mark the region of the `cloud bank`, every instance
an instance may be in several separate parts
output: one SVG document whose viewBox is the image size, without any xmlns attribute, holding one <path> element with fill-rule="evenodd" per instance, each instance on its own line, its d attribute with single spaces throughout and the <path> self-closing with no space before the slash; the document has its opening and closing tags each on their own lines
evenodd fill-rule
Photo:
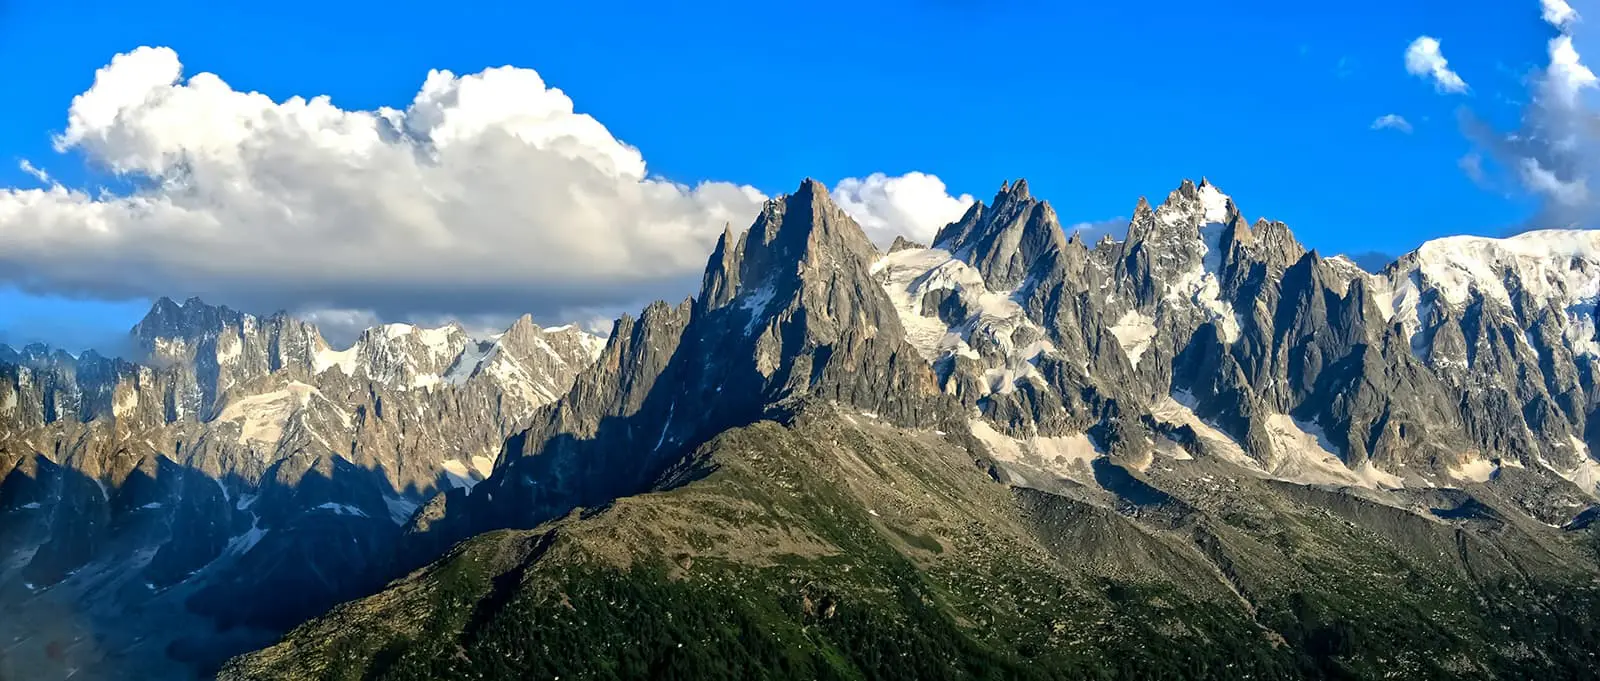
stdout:
<svg viewBox="0 0 1600 681">
<path fill-rule="evenodd" d="M 405 108 L 343 110 L 325 96 L 277 101 L 259 93 L 237 91 L 213 73 L 186 74 L 173 49 L 145 47 L 115 57 L 72 102 L 55 148 L 114 175 L 132 190 L 116 193 L 86 191 L 58 184 L 32 161 L 22 166 L 43 188 L 0 188 L 0 281 L 31 292 L 114 299 L 197 295 L 255 311 L 283 309 L 351 320 L 515 314 L 563 319 L 637 307 L 646 300 L 690 294 L 723 223 L 746 227 L 767 197 L 755 188 L 724 181 L 685 185 L 650 175 L 640 151 L 622 142 L 531 69 L 501 67 L 463 76 L 432 70 Z M 959 216 L 972 197 L 951 197 L 937 176 L 910 173 L 838 181 L 839 201 L 882 243 L 897 234 L 926 235 Z"/>
</svg>

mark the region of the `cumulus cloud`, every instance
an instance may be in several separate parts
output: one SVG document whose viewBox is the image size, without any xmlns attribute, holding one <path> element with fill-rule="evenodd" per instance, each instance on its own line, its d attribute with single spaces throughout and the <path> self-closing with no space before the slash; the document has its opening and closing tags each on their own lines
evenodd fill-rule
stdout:
<svg viewBox="0 0 1600 681">
<path fill-rule="evenodd" d="M 1371 129 L 1376 130 L 1392 129 L 1403 133 L 1410 134 L 1413 130 L 1413 126 L 1402 116 L 1395 114 L 1387 114 L 1377 118 L 1371 125 Z"/>
<path fill-rule="evenodd" d="M 32 292 L 113 299 L 197 296 L 258 312 L 285 309 L 324 317 L 324 323 L 352 325 L 446 314 L 461 318 L 531 312 L 545 320 L 637 307 L 650 299 L 690 294 L 723 223 L 747 226 L 767 196 L 753 187 L 727 182 L 677 183 L 649 174 L 641 152 L 621 141 L 533 70 L 503 66 L 468 75 L 432 70 L 405 108 L 343 110 L 326 96 L 275 101 L 263 94 L 237 90 L 213 73 L 187 76 L 172 49 L 144 47 L 115 57 L 73 101 L 55 147 L 121 179 L 122 193 L 91 192 L 58 184 L 38 171 L 45 188 L 0 188 L 0 280 Z M 839 182 L 850 211 L 876 235 L 927 232 L 970 197 L 950 198 L 936 176 L 913 173 Z"/>
<path fill-rule="evenodd" d="M 1577 12 L 1564 0 L 1541 0 L 1543 20 L 1559 28 L 1567 25 L 1578 18 Z"/>
<path fill-rule="evenodd" d="M 1564 0 L 1542 0 L 1542 16 L 1558 33 L 1547 44 L 1547 65 L 1533 76 L 1530 101 L 1523 112 L 1519 128 L 1508 132 L 1495 129 L 1469 113 L 1464 119 L 1466 132 L 1481 148 L 1482 158 L 1475 154 L 1473 166 L 1463 166 L 1481 185 L 1515 187 L 1539 200 L 1542 209 L 1525 225 L 1525 229 L 1578 226 L 1600 227 L 1600 203 L 1591 184 L 1600 171 L 1600 113 L 1595 109 L 1596 76 L 1584 63 L 1576 45 L 1585 38 L 1582 17 Z M 1481 160 L 1493 162 L 1487 169 Z"/>
<path fill-rule="evenodd" d="M 1465 81 L 1456 73 L 1448 68 L 1448 63 L 1442 54 L 1439 40 L 1428 36 L 1421 36 L 1414 40 L 1408 47 L 1405 53 L 1405 65 L 1409 74 L 1433 80 L 1437 91 L 1451 93 L 1466 93 L 1469 88 Z"/>
<path fill-rule="evenodd" d="M 830 193 L 839 206 L 857 220 L 871 239 L 881 247 L 888 247 L 900 234 L 919 243 L 929 244 L 940 228 L 959 219 L 975 199 L 966 193 L 957 198 L 948 194 L 944 182 L 937 177 L 919 172 L 911 172 L 894 178 L 878 172 L 863 179 L 846 178 L 838 182 Z"/>
</svg>

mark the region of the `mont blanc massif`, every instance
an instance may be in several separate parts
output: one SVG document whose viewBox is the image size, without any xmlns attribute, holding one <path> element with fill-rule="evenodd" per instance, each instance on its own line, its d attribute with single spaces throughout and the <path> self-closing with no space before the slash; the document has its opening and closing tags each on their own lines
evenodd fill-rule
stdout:
<svg viewBox="0 0 1600 681">
<path fill-rule="evenodd" d="M 0 349 L 0 679 L 30 679 L 1291 679 L 1597 678 L 1600 669 L 1600 341 L 1600 231 L 1536 231 L 1502 239 L 1461 237 L 1432 240 L 1376 273 L 1305 247 L 1283 223 L 1249 219 L 1214 185 L 1186 181 L 1157 205 L 1139 200 L 1123 239 L 1083 243 L 1018 179 L 941 230 L 933 243 L 877 248 L 817 181 L 766 204 L 748 230 L 727 229 L 709 256 L 698 295 L 621 317 L 604 336 L 522 320 L 495 337 L 395 324 L 368 329 L 350 348 L 332 347 L 309 322 L 162 298 L 130 333 L 135 351 L 121 359 L 34 346 Z"/>
</svg>

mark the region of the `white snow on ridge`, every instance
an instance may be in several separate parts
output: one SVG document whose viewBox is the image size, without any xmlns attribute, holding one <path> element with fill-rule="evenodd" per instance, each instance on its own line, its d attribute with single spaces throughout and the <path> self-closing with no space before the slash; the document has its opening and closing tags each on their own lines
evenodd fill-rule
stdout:
<svg viewBox="0 0 1600 681">
<path fill-rule="evenodd" d="M 1200 200 L 1198 215 L 1193 210 L 1193 206 L 1184 204 L 1165 204 L 1157 209 L 1157 219 L 1170 227 L 1190 221 L 1197 222 L 1200 246 L 1203 250 L 1200 263 L 1187 271 L 1172 273 L 1172 278 L 1167 283 L 1166 298 L 1169 303 L 1189 303 L 1206 315 L 1218 328 L 1225 343 L 1231 343 L 1238 339 L 1241 331 L 1241 324 L 1231 304 L 1221 298 L 1220 282 L 1222 251 L 1219 246 L 1227 218 L 1230 198 L 1208 183 L 1203 182 L 1197 190 Z"/>
<path fill-rule="evenodd" d="M 1600 230 L 1539 230 L 1505 238 L 1462 236 L 1442 238 L 1426 242 L 1404 261 L 1411 263 L 1406 267 L 1391 268 L 1382 275 L 1393 295 L 1377 297 L 1380 306 L 1392 318 L 1399 318 L 1414 339 L 1429 311 L 1421 301 L 1431 291 L 1442 303 L 1453 308 L 1467 304 L 1477 296 L 1509 308 L 1514 284 L 1539 306 L 1553 306 L 1566 312 L 1565 340 L 1575 353 L 1600 357 L 1600 343 L 1595 340 L 1595 308 L 1600 299 Z"/>
<path fill-rule="evenodd" d="M 470 377 L 476 373 L 485 358 L 497 345 L 493 342 L 469 342 L 450 369 L 445 373 L 444 380 L 449 384 L 458 386 L 465 384 Z"/>
<path fill-rule="evenodd" d="M 417 328 L 413 325 L 405 323 L 389 323 L 378 327 L 377 330 L 382 337 L 388 340 L 394 340 L 411 334 Z"/>
<path fill-rule="evenodd" d="M 337 368 L 347 376 L 354 376 L 357 365 L 360 345 L 354 345 L 344 350 L 334 350 L 330 348 L 322 348 L 317 350 L 313 357 L 313 368 L 314 374 L 320 374 L 331 368 Z"/>
<path fill-rule="evenodd" d="M 444 357 L 452 355 L 451 339 L 458 334 L 464 335 L 460 327 L 454 324 L 450 324 L 442 327 L 421 330 L 418 334 L 418 338 L 431 355 L 437 357 Z M 472 345 L 469 339 L 466 345 Z"/>
<path fill-rule="evenodd" d="M 1554 301 L 1566 305 L 1600 298 L 1600 230 L 1540 230 L 1500 239 L 1466 236 L 1448 237 L 1427 242 L 1417 249 L 1417 267 L 1426 281 L 1452 306 L 1468 302 L 1474 292 L 1508 305 L 1511 299 L 1502 274 L 1515 273 L 1524 291 L 1538 301 Z"/>
<path fill-rule="evenodd" d="M 895 307 L 909 342 L 926 360 L 937 360 L 946 350 L 947 346 L 959 342 L 959 338 L 952 338 L 951 329 L 938 318 L 921 315 L 923 292 L 951 286 L 930 285 L 926 280 L 930 273 L 951 260 L 951 253 L 941 249 L 905 249 L 887 255 L 873 265 L 872 272 L 879 280 Z"/>
<path fill-rule="evenodd" d="M 927 360 L 935 361 L 951 355 L 982 359 L 970 342 L 980 336 L 999 349 L 1003 359 L 1001 366 L 986 367 L 985 383 L 989 392 L 1010 393 L 1020 378 L 1039 375 L 1034 363 L 1041 353 L 1053 352 L 1054 348 L 1008 292 L 990 292 L 977 269 L 942 249 L 904 249 L 883 257 L 872 266 L 872 273 L 885 290 L 894 306 L 911 345 Z M 960 299 L 969 316 L 956 326 L 949 326 L 937 317 L 924 314 L 924 299 L 931 292 L 948 291 Z M 1015 342 L 1017 331 L 1033 326 L 1031 336 L 1038 339 L 1019 347 Z"/>
<path fill-rule="evenodd" d="M 1209 224 L 1223 224 L 1227 218 L 1227 205 L 1230 198 L 1207 181 L 1203 180 L 1197 189 L 1204 211 L 1204 221 Z"/>
<path fill-rule="evenodd" d="M 537 392 L 531 399 L 548 401 L 554 397 L 541 394 L 548 391 L 531 386 L 532 378 L 519 366 L 492 366 L 498 359 L 501 364 L 511 360 L 500 351 L 503 333 L 484 339 L 471 338 L 456 322 L 433 328 L 420 328 L 410 324 L 392 323 L 369 329 L 349 348 L 338 350 L 326 347 L 319 348 L 313 355 L 313 372 L 317 375 L 335 367 L 348 376 L 355 376 L 359 368 L 371 370 L 367 365 L 375 357 L 393 358 L 404 370 L 393 365 L 384 365 L 378 380 L 386 380 L 399 389 L 433 389 L 443 385 L 463 386 L 473 375 L 487 372 L 493 374 L 504 388 L 531 395 Z M 579 332 L 578 341 L 591 360 L 598 359 L 606 341 L 591 334 Z M 535 339 L 554 360 L 561 359 L 545 341 Z M 569 325 L 546 328 L 544 332 L 568 332 L 576 327 Z"/>
</svg>

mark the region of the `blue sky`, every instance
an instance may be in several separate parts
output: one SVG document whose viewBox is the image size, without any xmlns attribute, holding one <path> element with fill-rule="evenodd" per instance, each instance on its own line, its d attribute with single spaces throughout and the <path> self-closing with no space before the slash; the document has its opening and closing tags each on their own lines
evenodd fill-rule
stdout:
<svg viewBox="0 0 1600 681">
<path fill-rule="evenodd" d="M 1556 29 L 1541 19 L 1539 1 L 1302 3 L 1258 2 L 1055 3 L 1031 0 L 761 3 L 534 3 L 279 2 L 252 9 L 183 0 L 67 3 L 13 0 L 0 6 L 0 66 L 7 72 L 6 123 L 0 130 L 0 182 L 19 189 L 43 186 L 17 163 L 26 159 L 66 187 L 127 192 L 147 178 L 116 178 L 94 168 L 94 149 L 53 150 L 52 137 L 68 128 L 68 108 L 113 56 L 144 45 L 170 47 L 181 59 L 185 76 L 214 72 L 236 91 L 259 91 L 274 100 L 325 94 L 343 111 L 407 106 L 431 68 L 469 75 L 502 64 L 532 69 L 643 156 L 650 174 L 685 184 L 722 180 L 778 195 L 808 175 L 832 184 L 843 178 L 917 171 L 941 178 L 951 194 L 987 199 L 1005 178 L 1027 177 L 1035 194 L 1053 201 L 1064 221 L 1096 221 L 1128 215 L 1140 194 L 1160 198 L 1184 177 L 1208 176 L 1252 215 L 1284 220 L 1304 242 L 1325 252 L 1404 251 L 1431 237 L 1461 233 L 1502 235 L 1538 217 L 1540 202 L 1513 182 L 1477 181 L 1461 168 L 1462 158 L 1483 151 L 1462 129 L 1464 111 L 1500 130 L 1516 130 Z M 12 342 L 40 339 L 75 347 L 120 333 L 143 313 L 152 289 L 48 272 L 41 266 L 0 281 L 0 338 Z M 1470 92 L 1446 94 L 1405 68 L 1406 47 L 1422 34 L 1434 37 Z M 160 275 L 174 297 L 212 293 L 245 306 L 278 302 L 173 266 Z M 541 296 L 534 306 L 549 316 L 631 303 L 640 291 L 602 295 L 586 282 L 569 308 Z M 477 279 L 445 282 L 464 298 L 482 299 Z M 1405 117 L 1412 130 L 1371 129 L 1387 113 Z M 381 318 L 405 314 L 385 299 L 372 299 Z M 452 314 L 448 295 L 417 312 Z M 340 309 L 364 307 L 367 300 L 328 300 Z M 518 281 L 546 292 L 561 281 Z M 284 296 L 289 306 L 321 299 Z M 247 286 L 274 286 L 271 278 L 254 278 Z M 676 281 L 677 273 L 664 271 L 653 282 Z M 472 306 L 461 314 L 501 312 Z"/>
</svg>

